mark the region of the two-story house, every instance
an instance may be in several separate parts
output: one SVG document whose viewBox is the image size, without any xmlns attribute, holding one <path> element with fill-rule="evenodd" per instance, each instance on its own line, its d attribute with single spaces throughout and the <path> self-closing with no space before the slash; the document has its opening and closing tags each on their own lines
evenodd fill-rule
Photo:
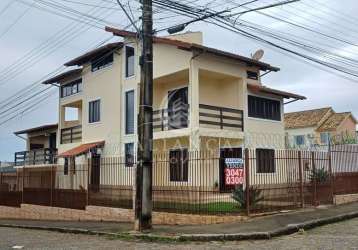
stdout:
<svg viewBox="0 0 358 250">
<path fill-rule="evenodd" d="M 338 142 L 356 143 L 356 129 L 357 121 L 351 112 L 336 113 L 331 107 L 309 110 L 287 113 L 284 116 L 288 146 L 292 147 L 309 148 L 317 146 L 327 146 L 330 140 Z"/>
<path fill-rule="evenodd" d="M 204 46 L 201 33 L 188 33 L 169 37 L 154 37 L 154 70 L 153 101 L 154 152 L 167 154 L 171 158 L 176 158 L 176 174 L 168 173 L 168 182 L 189 181 L 187 166 L 185 159 L 189 151 L 206 151 L 217 152 L 217 158 L 225 157 L 234 154 L 241 158 L 246 136 L 251 134 L 262 135 L 279 135 L 284 146 L 285 131 L 283 118 L 284 110 L 284 99 L 304 100 L 303 96 L 266 87 L 261 82 L 261 72 L 276 72 L 280 69 L 266 63 L 239 55 Z M 45 81 L 44 84 L 58 84 L 60 89 L 58 135 L 58 152 L 59 162 L 64 164 L 65 179 L 72 171 L 67 170 L 91 159 L 91 173 L 102 177 L 90 177 L 91 184 L 98 184 L 106 179 L 98 170 L 101 158 L 115 156 L 125 156 L 128 171 L 132 171 L 131 163 L 137 149 L 137 121 L 140 74 L 139 64 L 141 52 L 136 33 L 110 28 L 106 30 L 123 38 L 123 41 L 105 45 L 78 57 L 66 63 L 67 67 L 76 66 L 76 68 Z M 260 146 L 258 155 L 265 156 L 272 153 L 277 146 L 273 145 L 262 146 L 258 141 L 250 142 L 250 147 Z M 220 163 L 217 159 L 218 171 L 214 174 L 222 177 Z M 270 167 L 262 166 L 266 169 L 271 173 Z M 106 184 L 114 184 L 113 180 Z"/>
</svg>

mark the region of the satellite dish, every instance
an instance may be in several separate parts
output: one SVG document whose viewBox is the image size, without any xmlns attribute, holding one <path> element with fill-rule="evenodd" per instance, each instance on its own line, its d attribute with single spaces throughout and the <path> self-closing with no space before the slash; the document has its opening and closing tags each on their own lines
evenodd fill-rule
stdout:
<svg viewBox="0 0 358 250">
<path fill-rule="evenodd" d="M 252 55 L 252 59 L 259 61 L 264 55 L 264 50 L 260 49 L 258 50 Z"/>
</svg>

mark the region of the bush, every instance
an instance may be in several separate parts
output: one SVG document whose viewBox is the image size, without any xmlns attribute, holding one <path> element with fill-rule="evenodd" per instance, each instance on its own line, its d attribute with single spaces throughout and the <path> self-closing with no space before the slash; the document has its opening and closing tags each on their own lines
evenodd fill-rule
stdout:
<svg viewBox="0 0 358 250">
<path fill-rule="evenodd" d="M 246 193 L 244 188 L 242 187 L 244 186 L 239 186 L 235 188 L 232 194 L 232 198 L 239 203 L 239 208 L 244 209 L 246 208 Z M 260 190 L 252 186 L 249 189 L 249 204 L 251 208 L 254 208 L 259 202 L 263 200 L 263 198 L 261 194 L 262 192 L 262 190 Z"/>
<path fill-rule="evenodd" d="M 312 169 L 311 173 L 309 177 L 311 182 L 317 181 L 316 182 L 317 184 L 321 183 L 325 183 L 329 178 L 329 173 L 323 168 L 319 168 L 317 169 Z"/>
</svg>

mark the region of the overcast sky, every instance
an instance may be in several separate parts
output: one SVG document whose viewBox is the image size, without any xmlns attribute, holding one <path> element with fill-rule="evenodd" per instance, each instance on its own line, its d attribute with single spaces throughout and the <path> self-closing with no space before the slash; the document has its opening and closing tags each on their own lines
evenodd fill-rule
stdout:
<svg viewBox="0 0 358 250">
<path fill-rule="evenodd" d="M 74 33 L 67 32 L 62 38 L 74 36 L 65 43 L 53 41 L 50 46 L 58 48 L 43 53 L 29 65 L 24 61 L 19 70 L 9 77 L 2 81 L 0 73 L 0 101 L 26 86 L 40 79 L 70 59 L 77 56 L 110 36 L 111 35 L 98 28 L 90 27 L 66 18 L 39 10 L 32 6 L 25 5 L 20 2 L 33 3 L 32 0 L 15 1 L 11 0 L 1 0 L 0 5 L 0 54 L 2 59 L 0 63 L 0 72 L 8 68 L 13 63 L 21 59 L 30 51 L 71 25 L 75 28 Z M 341 77 L 334 72 L 277 50 L 206 23 L 199 23 L 188 26 L 187 30 L 204 32 L 204 44 L 246 56 L 261 48 L 265 50 L 264 61 L 281 68 L 280 72 L 267 74 L 262 80 L 263 84 L 271 87 L 289 91 L 307 96 L 308 100 L 287 105 L 284 111 L 292 111 L 331 106 L 337 111 L 352 111 L 358 118 L 358 82 Z M 270 10 L 265 12 L 276 16 L 288 17 L 290 21 L 308 25 L 318 31 L 348 39 L 355 44 L 358 38 L 358 19 L 350 19 L 358 13 L 358 2 L 353 0 L 302 0 L 301 3 L 294 4 Z M 13 131 L 57 122 L 57 95 L 55 95 L 30 114 L 25 114 L 10 122 L 0 126 L 0 160 L 13 160 L 14 152 L 24 150 L 26 145 L 23 140 L 13 135 Z M 277 31 L 307 38 L 318 44 L 325 44 L 332 47 L 331 51 L 357 59 L 358 51 L 357 46 L 327 41 L 323 38 L 301 30 L 279 21 L 264 16 L 257 13 L 250 13 L 240 17 L 245 20 L 268 27 Z M 79 11 L 99 15 L 106 20 L 122 27 L 129 23 L 122 12 L 116 9 L 116 5 L 100 0 L 73 0 L 83 4 L 76 4 L 63 0 L 53 1 L 72 7 Z M 92 10 L 93 6 L 86 6 L 85 4 L 99 5 L 107 7 L 97 10 Z M 260 1 L 256 6 L 276 2 L 273 0 Z M 161 23 L 157 23 L 157 27 L 168 23 L 168 19 Z M 134 15 L 138 14 L 138 10 L 133 9 Z M 332 10 L 336 10 L 337 14 L 332 15 Z M 114 37 L 111 42 L 119 39 Z"/>
</svg>

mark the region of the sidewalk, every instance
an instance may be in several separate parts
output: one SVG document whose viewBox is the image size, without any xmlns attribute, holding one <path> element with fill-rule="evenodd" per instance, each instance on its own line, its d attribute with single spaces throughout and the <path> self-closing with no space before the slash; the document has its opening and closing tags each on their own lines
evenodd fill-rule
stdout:
<svg viewBox="0 0 358 250">
<path fill-rule="evenodd" d="M 258 218 L 253 218 L 245 222 L 241 222 L 228 224 L 224 224 L 189 226 L 166 226 L 158 225 L 148 234 L 136 234 L 132 232 L 133 225 L 129 223 L 89 222 L 66 222 L 44 221 L 20 220 L 0 220 L 0 226 L 28 228 L 47 230 L 54 230 L 64 232 L 98 234 L 117 236 L 130 235 L 137 238 L 144 238 L 148 239 L 148 237 L 178 240 L 229 240 L 252 239 L 268 239 L 277 236 L 296 232 L 302 228 L 307 229 L 352 218 L 358 217 L 358 203 L 354 203 L 338 206 L 321 207 L 314 209 L 307 209 L 296 212 L 285 213 Z"/>
</svg>

